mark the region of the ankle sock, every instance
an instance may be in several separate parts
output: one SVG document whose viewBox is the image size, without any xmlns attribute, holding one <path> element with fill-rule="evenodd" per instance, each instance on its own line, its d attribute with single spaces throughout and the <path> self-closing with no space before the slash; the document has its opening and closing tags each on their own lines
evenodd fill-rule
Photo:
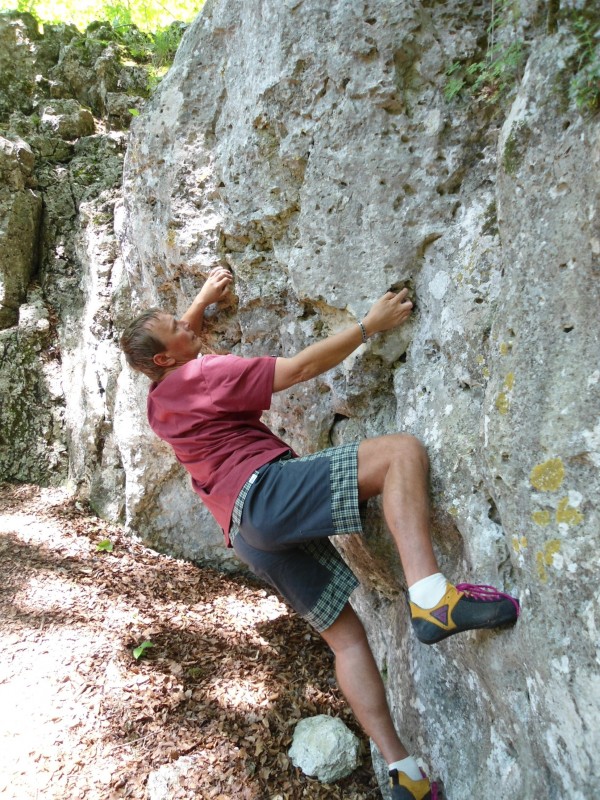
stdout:
<svg viewBox="0 0 600 800">
<path fill-rule="evenodd" d="M 436 606 L 443 597 L 447 590 L 447 585 L 448 581 L 442 573 L 438 572 L 418 581 L 409 587 L 409 596 L 411 602 L 423 609 L 430 609 Z"/>
<path fill-rule="evenodd" d="M 423 777 L 415 759 L 411 755 L 406 758 L 389 764 L 389 770 L 396 769 L 400 772 L 402 772 L 408 776 L 411 780 L 416 781 L 422 780 Z"/>
</svg>

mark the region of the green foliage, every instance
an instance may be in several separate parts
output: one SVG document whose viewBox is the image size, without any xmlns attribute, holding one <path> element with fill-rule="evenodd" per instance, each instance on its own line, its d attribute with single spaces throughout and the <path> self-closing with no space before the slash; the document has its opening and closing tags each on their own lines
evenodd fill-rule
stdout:
<svg viewBox="0 0 600 800">
<path fill-rule="evenodd" d="M 97 543 L 96 548 L 97 552 L 112 552 L 114 548 L 112 542 L 108 539 L 104 539 Z"/>
<path fill-rule="evenodd" d="M 139 660 L 144 654 L 147 649 L 154 647 L 154 645 L 151 641 L 147 640 L 142 642 L 139 646 L 133 649 L 133 655 L 136 660 Z"/>
<path fill-rule="evenodd" d="M 122 23 L 117 25 L 113 21 L 112 26 L 117 42 L 121 44 L 126 54 L 136 61 L 150 65 L 149 77 L 150 89 L 157 83 L 172 63 L 186 27 L 184 23 L 173 23 L 168 27 L 152 33 L 146 33 L 138 29 L 136 25 Z M 118 22 L 123 18 L 117 18 Z"/>
<path fill-rule="evenodd" d="M 153 49 L 152 60 L 154 65 L 159 68 L 171 63 L 179 46 L 184 30 L 182 26 L 175 23 L 166 28 L 159 30 L 153 35 Z"/>
<path fill-rule="evenodd" d="M 571 27 L 577 39 L 579 46 L 577 58 L 576 71 L 570 82 L 569 93 L 570 98 L 582 113 L 594 113 L 600 109 L 600 18 L 592 20 L 582 16 L 576 16 L 571 21 Z"/>
<path fill-rule="evenodd" d="M 16 8 L 19 12 L 34 13 L 35 0 L 19 0 L 16 4 Z M 0 6 L 0 10 L 2 10 L 2 6 Z"/>
<path fill-rule="evenodd" d="M 487 103 L 497 102 L 511 90 L 519 78 L 525 53 L 523 40 L 510 35 L 510 29 L 514 21 L 514 10 L 512 0 L 503 0 L 496 4 L 491 21 L 487 29 L 488 44 L 484 59 L 469 63 L 465 61 L 456 61 L 447 71 L 448 78 L 444 91 L 445 98 L 450 101 L 461 95 L 468 95 L 472 98 Z"/>
<path fill-rule="evenodd" d="M 11 8 L 32 13 L 40 23 L 72 23 L 81 29 L 86 29 L 86 36 L 79 44 L 83 51 L 88 51 L 87 60 L 91 63 L 111 41 L 121 49 L 122 57 L 147 66 L 148 76 L 147 92 L 152 93 L 172 63 L 186 27 L 186 23 L 193 19 L 202 7 L 204 0 L 139 0 L 0 0 L 0 11 Z M 93 52 L 95 47 L 101 50 L 97 53 Z M 82 52 L 82 58 L 86 58 L 86 52 Z"/>
<path fill-rule="evenodd" d="M 33 13 L 41 23 L 71 23 L 83 31 L 93 20 L 108 20 L 116 28 L 134 25 L 141 31 L 152 32 L 163 30 L 176 20 L 190 23 L 202 7 L 204 0 L 0 0 L 0 10 L 17 10 Z"/>
<path fill-rule="evenodd" d="M 103 8 L 103 17 L 109 21 L 114 29 L 124 28 L 129 27 L 135 24 L 132 14 L 130 6 L 122 3 L 107 3 Z"/>
<path fill-rule="evenodd" d="M 192 680 L 196 680 L 202 676 L 203 670 L 201 667 L 196 666 L 192 666 L 187 670 L 187 674 Z"/>
</svg>

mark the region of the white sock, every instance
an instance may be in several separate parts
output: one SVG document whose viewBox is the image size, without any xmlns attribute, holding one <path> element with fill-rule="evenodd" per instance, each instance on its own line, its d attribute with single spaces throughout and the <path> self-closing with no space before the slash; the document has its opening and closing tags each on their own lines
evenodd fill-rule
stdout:
<svg viewBox="0 0 600 800">
<path fill-rule="evenodd" d="M 422 779 L 422 775 L 416 761 L 411 755 L 406 758 L 389 764 L 389 770 L 396 769 L 400 772 L 402 772 L 408 776 L 412 781 L 418 781 Z"/>
<path fill-rule="evenodd" d="M 447 591 L 447 580 L 443 574 L 438 572 L 418 581 L 409 587 L 409 596 L 411 602 L 423 609 L 431 609 L 437 605 Z"/>
</svg>

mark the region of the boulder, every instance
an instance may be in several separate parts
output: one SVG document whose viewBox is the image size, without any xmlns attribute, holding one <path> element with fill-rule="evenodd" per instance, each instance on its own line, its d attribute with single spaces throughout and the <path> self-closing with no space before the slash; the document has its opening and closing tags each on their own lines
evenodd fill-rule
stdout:
<svg viewBox="0 0 600 800">
<path fill-rule="evenodd" d="M 299 452 L 398 430 L 418 435 L 428 449 L 432 467 L 432 525 L 441 567 L 452 579 L 493 584 L 520 597 L 524 615 L 512 631 L 466 634 L 429 649 L 415 642 L 407 622 L 401 571 L 375 503 L 364 541 L 341 539 L 339 545 L 364 582 L 352 600 L 365 622 L 408 746 L 445 780 L 449 797 L 591 797 L 600 781 L 593 756 L 598 747 L 594 564 L 600 488 L 598 417 L 600 382 L 597 365 L 600 319 L 597 313 L 599 118 L 580 113 L 569 88 L 583 58 L 576 26 L 593 7 L 589 2 L 547 23 L 529 3 L 518 19 L 504 17 L 491 52 L 487 36 L 493 11 L 484 4 L 302 2 L 233 3 L 213 0 L 188 30 L 170 72 L 134 124 L 125 164 L 125 267 L 131 287 L 132 312 L 156 303 L 181 314 L 214 264 L 229 264 L 234 274 L 235 301 L 210 321 L 215 343 L 245 354 L 290 354 L 356 320 L 387 289 L 409 286 L 417 309 L 404 330 L 376 337 L 329 374 L 275 397 L 268 420 Z M 177 530 L 177 547 L 183 542 L 188 486 L 174 490 L 172 464 L 156 451 L 165 471 L 164 489 L 154 483 L 161 470 L 148 462 L 161 527 Z M 491 54 L 502 61 L 503 83 L 485 72 Z M 471 64 L 485 75 L 477 90 L 468 70 Z M 448 71 L 466 78 L 457 95 Z"/>
<path fill-rule="evenodd" d="M 416 643 L 407 620 L 404 578 L 377 501 L 368 506 L 365 537 L 341 537 L 337 544 L 362 580 L 352 602 L 365 622 L 393 709 L 409 748 L 445 780 L 449 800 L 467 796 L 592 798 L 600 785 L 596 574 L 600 451 L 598 341 L 600 122 L 593 110 L 594 85 L 583 80 L 598 68 L 593 0 L 564 4 L 547 18 L 540 3 L 496 4 L 319 0 L 211 0 L 187 31 L 171 71 L 134 121 L 120 189 L 128 119 L 149 91 L 148 73 L 139 63 L 122 63 L 120 45 L 100 22 L 81 35 L 70 26 L 48 26 L 41 34 L 30 14 L 0 14 L 0 274 L 3 328 L 0 332 L 1 478 L 47 482 L 67 480 L 105 516 L 124 520 L 150 544 L 173 554 L 230 567 L 236 563 L 172 454 L 149 432 L 143 412 L 147 381 L 123 368 L 117 338 L 132 314 L 151 304 L 183 313 L 213 265 L 227 264 L 234 272 L 234 297 L 227 307 L 211 311 L 207 324 L 214 346 L 243 354 L 288 355 L 358 319 L 387 288 L 409 287 L 416 311 L 404 330 L 375 337 L 331 373 L 275 397 L 266 421 L 299 452 L 395 431 L 413 433 L 427 445 L 432 467 L 432 530 L 442 569 L 452 578 L 491 583 L 519 595 L 524 615 L 512 631 L 469 633 L 428 649 Z M 83 107 L 103 117 L 95 135 Z"/>
<path fill-rule="evenodd" d="M 57 136 L 62 139 L 71 140 L 90 135 L 94 133 L 94 118 L 89 110 L 82 107 L 76 100 L 70 99 L 46 101 L 41 104 L 38 110 L 40 118 L 40 127 L 43 132 L 52 136 Z"/>
<path fill-rule="evenodd" d="M 182 777 L 186 776 L 190 770 L 194 768 L 194 756 L 183 756 L 171 763 L 163 764 L 159 768 L 154 770 L 149 774 L 146 786 L 146 795 L 149 800 L 172 800 L 181 784 Z"/>
<path fill-rule="evenodd" d="M 301 720 L 295 727 L 292 744 L 289 751 L 289 756 L 294 766 L 299 767 L 303 773 L 324 783 L 330 783 L 348 776 L 359 764 L 359 740 L 340 719 L 322 715 Z"/>
</svg>

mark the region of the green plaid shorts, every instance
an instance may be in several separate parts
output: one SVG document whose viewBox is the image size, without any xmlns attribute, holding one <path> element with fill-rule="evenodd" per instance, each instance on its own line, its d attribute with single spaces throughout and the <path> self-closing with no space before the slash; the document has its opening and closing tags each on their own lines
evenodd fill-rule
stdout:
<svg viewBox="0 0 600 800">
<path fill-rule="evenodd" d="M 240 492 L 233 510 L 230 538 L 237 555 L 260 577 L 271 583 L 299 614 L 320 632 L 330 627 L 340 614 L 359 582 L 328 537 L 335 534 L 363 533 L 358 496 L 357 461 L 358 442 L 327 449 L 305 457 L 279 460 L 269 463 L 252 474 Z"/>
</svg>

